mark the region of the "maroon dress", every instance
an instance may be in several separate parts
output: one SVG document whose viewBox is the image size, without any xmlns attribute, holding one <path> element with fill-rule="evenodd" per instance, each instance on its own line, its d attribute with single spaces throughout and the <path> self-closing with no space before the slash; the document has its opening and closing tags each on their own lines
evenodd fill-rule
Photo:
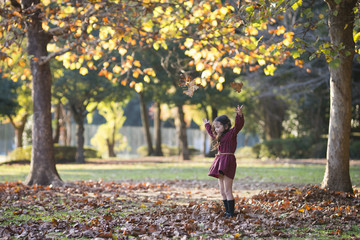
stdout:
<svg viewBox="0 0 360 240">
<path fill-rule="evenodd" d="M 232 179 L 234 179 L 237 164 L 236 163 L 236 159 L 234 153 L 236 149 L 237 145 L 237 135 L 242 128 L 244 124 L 244 117 L 237 114 L 235 120 L 235 126 L 228 131 L 225 135 L 220 138 L 220 144 L 218 148 L 218 153 L 215 158 L 209 170 L 208 175 L 218 178 L 220 173 L 221 173 Z M 214 139 L 215 137 L 211 130 L 211 125 L 206 122 L 205 127 L 211 138 Z"/>
</svg>

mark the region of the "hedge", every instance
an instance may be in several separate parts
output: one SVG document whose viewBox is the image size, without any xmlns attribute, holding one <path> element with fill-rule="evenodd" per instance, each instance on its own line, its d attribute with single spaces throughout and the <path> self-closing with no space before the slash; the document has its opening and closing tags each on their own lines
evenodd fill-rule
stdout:
<svg viewBox="0 0 360 240">
<path fill-rule="evenodd" d="M 55 145 L 54 148 L 54 155 L 56 163 L 74 163 L 75 161 L 76 151 L 76 147 L 74 146 L 67 146 Z M 7 163 L 12 162 L 30 162 L 31 158 L 31 154 L 32 146 L 28 146 L 21 148 L 17 148 L 10 153 L 9 152 Z M 85 147 L 84 150 L 84 157 L 87 158 L 101 158 L 101 157 L 98 152 L 94 149 Z"/>
<path fill-rule="evenodd" d="M 254 145 L 252 148 L 253 153 L 255 154 L 257 158 L 326 158 L 327 144 L 327 139 L 321 139 L 315 140 L 309 137 L 304 137 L 302 138 L 274 139 L 274 140 L 267 141 Z M 360 159 L 360 141 L 350 141 L 350 159 Z"/>
</svg>

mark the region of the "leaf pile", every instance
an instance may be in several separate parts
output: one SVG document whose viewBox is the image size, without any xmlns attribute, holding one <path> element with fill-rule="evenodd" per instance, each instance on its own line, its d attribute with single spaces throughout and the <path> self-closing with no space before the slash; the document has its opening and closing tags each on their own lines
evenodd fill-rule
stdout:
<svg viewBox="0 0 360 240">
<path fill-rule="evenodd" d="M 25 186 L 19 182 L 0 183 L 0 239 L 9 239 L 13 237 L 24 239 L 45 239 L 65 237 L 70 238 L 93 238 L 126 239 L 131 236 L 143 239 L 200 238 L 266 238 L 315 237 L 319 229 L 327 234 L 329 238 L 345 236 L 357 238 L 360 230 L 355 226 L 360 226 L 359 216 L 360 204 L 360 194 L 356 191 L 354 195 L 329 191 L 322 189 L 317 186 L 306 186 L 302 188 L 287 188 L 279 190 L 261 193 L 250 198 L 242 198 L 236 199 L 236 217 L 230 218 L 224 218 L 222 201 L 192 201 L 180 198 L 181 193 L 165 184 L 121 182 L 123 183 L 84 181 L 69 184 L 64 187 Z M 144 193 L 153 193 L 150 197 Z"/>
</svg>

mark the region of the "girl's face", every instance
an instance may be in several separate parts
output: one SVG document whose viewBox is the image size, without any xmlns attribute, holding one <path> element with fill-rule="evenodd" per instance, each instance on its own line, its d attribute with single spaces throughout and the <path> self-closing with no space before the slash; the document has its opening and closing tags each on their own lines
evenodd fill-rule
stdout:
<svg viewBox="0 0 360 240">
<path fill-rule="evenodd" d="M 224 125 L 217 121 L 216 120 L 213 124 L 215 131 L 217 135 L 221 135 L 226 129 L 227 131 L 227 129 Z"/>
</svg>

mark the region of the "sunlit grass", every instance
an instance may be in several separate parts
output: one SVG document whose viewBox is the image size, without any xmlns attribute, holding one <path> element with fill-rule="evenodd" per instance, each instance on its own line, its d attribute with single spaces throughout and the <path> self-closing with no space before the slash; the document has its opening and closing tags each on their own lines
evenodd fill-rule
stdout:
<svg viewBox="0 0 360 240">
<path fill-rule="evenodd" d="M 58 164 L 57 169 L 61 177 L 64 181 L 87 180 L 95 180 L 114 181 L 129 180 L 146 181 L 186 179 L 189 180 L 209 180 L 214 179 L 207 176 L 208 170 L 211 164 L 211 160 L 197 162 L 189 161 L 142 163 L 137 162 L 122 164 L 96 164 L 92 163 L 82 164 Z M 245 162 L 247 163 L 238 162 L 236 180 L 250 182 L 296 183 L 297 184 L 318 184 L 322 181 L 325 169 L 325 165 L 287 164 L 270 164 L 255 162 L 257 163 Z M 0 165 L 0 182 L 11 181 L 24 181 L 30 170 L 30 165 Z M 353 185 L 360 186 L 360 166 L 351 166 L 350 172 Z"/>
</svg>

